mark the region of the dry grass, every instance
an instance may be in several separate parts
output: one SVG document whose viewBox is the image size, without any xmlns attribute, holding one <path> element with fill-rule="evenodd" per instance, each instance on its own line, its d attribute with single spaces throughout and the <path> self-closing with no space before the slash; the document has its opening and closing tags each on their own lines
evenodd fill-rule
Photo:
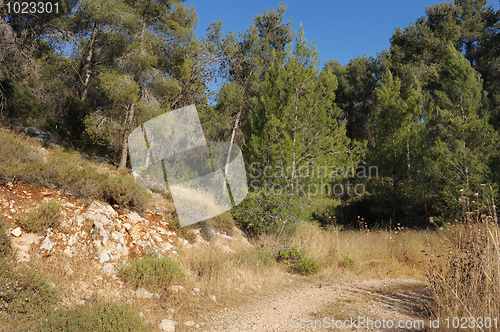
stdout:
<svg viewBox="0 0 500 332">
<path fill-rule="evenodd" d="M 176 260 L 188 276 L 182 283 L 186 291 L 183 296 L 179 294 L 170 294 L 168 301 L 177 307 L 176 321 L 206 321 L 214 310 L 235 306 L 249 300 L 284 290 L 290 287 L 298 287 L 299 283 L 312 281 L 329 282 L 343 280 L 389 278 L 425 278 L 425 273 L 428 267 L 427 258 L 432 254 L 430 248 L 443 248 L 443 231 L 416 231 L 410 230 L 390 231 L 351 231 L 323 230 L 311 224 L 305 223 L 298 226 L 297 232 L 292 236 L 275 236 L 265 235 L 253 240 L 254 249 L 249 249 L 233 253 L 228 253 L 217 247 L 181 248 Z M 305 276 L 287 268 L 287 262 L 278 259 L 283 251 L 292 248 L 298 248 L 304 251 L 308 259 L 312 260 L 319 268 L 315 273 Z M 193 288 L 200 288 L 200 293 L 193 292 Z M 216 302 L 210 300 L 209 295 L 215 296 Z"/>
<path fill-rule="evenodd" d="M 366 279 L 394 277 L 423 277 L 425 273 L 425 249 L 431 246 L 437 247 L 441 242 L 441 233 L 433 231 L 401 230 L 397 231 L 371 230 L 355 231 L 323 230 L 311 224 L 305 223 L 299 225 L 296 234 L 290 237 L 261 236 L 258 243 L 271 253 L 275 254 L 286 248 L 296 247 L 304 249 L 308 256 L 320 266 L 319 272 L 311 277 L 319 280 L 346 279 L 356 278 L 361 279 Z"/>
<path fill-rule="evenodd" d="M 177 314 L 176 319 L 185 320 L 205 320 L 210 312 L 219 308 L 233 306 L 248 301 L 251 297 L 266 294 L 270 291 L 286 287 L 290 282 L 291 277 L 276 262 L 274 257 L 266 253 L 252 249 L 248 249 L 235 253 L 228 253 L 217 247 L 210 247 L 206 248 L 181 248 L 177 260 L 189 276 L 183 285 L 190 295 L 191 302 L 187 301 L 185 296 L 181 307 Z M 199 288 L 199 292 L 192 291 Z"/>
<path fill-rule="evenodd" d="M 183 330 L 183 322 L 190 320 L 199 323 L 206 321 L 217 311 L 236 306 L 248 301 L 293 287 L 298 287 L 305 282 L 328 282 L 341 280 L 414 277 L 423 278 L 426 270 L 426 254 L 432 255 L 430 248 L 443 248 L 443 231 L 414 231 L 404 230 L 396 232 L 382 231 L 351 231 L 323 230 L 313 225 L 304 223 L 299 226 L 295 235 L 263 236 L 253 241 L 254 248 L 233 247 L 237 253 L 227 252 L 215 245 L 181 246 L 177 254 L 169 257 L 178 262 L 186 278 L 166 283 L 163 289 L 141 285 L 151 292 L 161 294 L 161 298 L 139 299 L 133 295 L 136 286 L 123 280 L 106 277 L 100 279 L 97 264 L 77 255 L 71 259 L 57 260 L 49 257 L 32 262 L 38 271 L 45 273 L 61 292 L 64 306 L 73 307 L 77 298 L 87 301 L 113 301 L 130 304 L 134 311 L 141 312 L 153 327 L 164 319 L 169 308 L 174 308 L 176 312 L 174 319 L 179 322 L 178 329 Z M 279 253 L 294 247 L 303 250 L 306 256 L 318 266 L 318 270 L 307 276 L 286 268 L 288 261 L 279 261 Z M 172 289 L 172 285 L 184 287 L 177 292 Z"/>
<path fill-rule="evenodd" d="M 451 228 L 453 229 L 444 240 L 446 244 L 440 251 L 438 259 L 431 260 L 428 276 L 433 302 L 431 309 L 433 317 L 450 318 L 449 323 L 442 323 L 440 326 L 443 331 L 458 327 L 465 328 L 472 331 L 498 329 L 500 323 L 495 322 L 500 312 L 500 229 L 497 221 L 496 208 L 493 200 L 485 199 L 488 195 L 483 192 L 483 199 L 479 198 L 479 194 L 475 194 L 475 200 L 469 203 L 468 197 L 463 196 L 461 200 L 463 209 L 463 223 Z M 487 317 L 492 320 L 489 329 Z M 478 197 L 482 204 L 477 204 Z"/>
</svg>

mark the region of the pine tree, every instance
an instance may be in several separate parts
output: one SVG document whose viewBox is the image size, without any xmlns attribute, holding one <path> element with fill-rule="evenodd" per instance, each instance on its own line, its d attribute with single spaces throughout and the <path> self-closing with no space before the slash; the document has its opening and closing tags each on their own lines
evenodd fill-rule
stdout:
<svg viewBox="0 0 500 332">
<path fill-rule="evenodd" d="M 305 40 L 302 29 L 300 29 L 293 52 L 289 55 L 285 64 L 281 64 L 279 59 L 273 58 L 263 81 L 261 94 L 253 114 L 250 137 L 245 150 L 247 162 L 254 172 L 250 176 L 250 182 L 253 187 L 253 199 L 258 202 L 266 202 L 266 209 L 260 210 L 257 202 L 250 211 L 246 205 L 247 213 L 253 214 L 252 219 L 265 220 L 271 228 L 281 219 L 292 221 L 299 217 L 306 217 L 312 213 L 309 204 L 315 198 L 328 195 L 326 187 L 333 180 L 329 177 L 332 167 L 344 168 L 355 165 L 358 159 L 354 156 L 358 146 L 352 146 L 344 127 L 338 120 L 340 111 L 334 103 L 337 81 L 330 67 L 319 70 L 319 59 L 317 50 Z"/>
<path fill-rule="evenodd" d="M 434 100 L 433 111 L 429 116 L 428 123 L 429 129 L 433 135 L 429 140 L 434 146 L 433 153 L 428 160 L 434 164 L 432 174 L 435 182 L 440 184 L 439 190 L 443 212 L 448 213 L 456 208 L 458 191 L 464 188 L 465 194 L 470 195 L 480 190 L 480 184 L 487 181 L 489 174 L 488 164 L 497 151 L 498 135 L 488 122 L 488 113 L 484 111 L 485 105 L 481 78 L 478 72 L 473 69 L 467 59 L 451 45 L 449 45 L 446 60 L 439 74 L 438 87 L 434 92 Z"/>
<path fill-rule="evenodd" d="M 419 175 L 420 137 L 423 125 L 421 121 L 421 110 L 418 87 L 411 86 L 406 89 L 402 88 L 401 80 L 393 75 L 388 69 L 382 76 L 381 84 L 376 91 L 376 106 L 372 115 L 371 126 L 376 144 L 368 157 L 369 164 L 378 166 L 380 176 L 388 178 L 390 186 L 389 191 L 390 201 L 390 217 L 394 222 L 396 218 L 404 217 L 395 213 L 406 197 L 416 194 L 414 185 L 418 183 L 415 178 Z"/>
</svg>

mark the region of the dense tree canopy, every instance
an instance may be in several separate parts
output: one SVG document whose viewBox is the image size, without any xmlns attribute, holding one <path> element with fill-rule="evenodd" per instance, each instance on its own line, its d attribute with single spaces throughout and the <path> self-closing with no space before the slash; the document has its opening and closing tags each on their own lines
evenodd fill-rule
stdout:
<svg viewBox="0 0 500 332">
<path fill-rule="evenodd" d="M 334 59 L 321 60 L 315 47 L 307 42 L 302 29 L 295 32 L 285 20 L 286 4 L 258 13 L 245 32 L 221 34 L 223 22 L 212 22 L 204 36 L 194 36 L 197 17 L 195 9 L 175 0 L 81 0 L 50 0 L 59 6 L 59 13 L 27 15 L 6 12 L 6 1 L 0 1 L 0 119 L 3 123 L 35 126 L 52 132 L 75 148 L 110 156 L 121 169 L 128 166 L 127 138 L 133 128 L 158 115 L 191 104 L 196 104 L 208 140 L 238 144 L 243 152 L 250 186 L 249 196 L 232 214 L 248 232 L 281 231 L 285 221 L 304 219 L 330 224 L 335 221 L 354 226 L 360 217 L 370 224 L 424 226 L 430 217 L 443 221 L 458 218 L 460 197 L 473 195 L 487 184 L 496 190 L 500 181 L 499 155 L 500 103 L 500 14 L 483 0 L 459 0 L 428 6 L 425 15 L 403 28 L 395 27 L 389 50 L 381 50 L 377 57 L 358 56 L 344 66 Z"/>
</svg>

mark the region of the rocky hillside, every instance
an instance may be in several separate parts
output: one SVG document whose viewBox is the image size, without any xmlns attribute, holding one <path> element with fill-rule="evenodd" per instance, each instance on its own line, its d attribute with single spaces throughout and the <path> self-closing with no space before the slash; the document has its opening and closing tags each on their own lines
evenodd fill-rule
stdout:
<svg viewBox="0 0 500 332">
<path fill-rule="evenodd" d="M 62 294 L 62 303 L 68 308 L 101 299 L 130 304 L 147 299 L 160 299 L 159 293 L 128 285 L 119 278 L 119 268 L 128 262 L 151 254 L 175 258 L 180 248 L 185 249 L 190 248 L 199 249 L 216 247 L 223 252 L 231 253 L 235 249 L 251 246 L 239 230 L 235 228 L 231 229 L 232 237 L 209 227 L 192 227 L 187 230 L 181 229 L 175 221 L 174 207 L 171 201 L 159 194 L 150 193 L 153 199 L 143 216 L 135 212 L 97 200 L 84 202 L 61 190 L 43 188 L 28 184 L 10 182 L 0 186 L 0 213 L 5 221 L 15 252 L 16 263 L 33 266 L 48 275 L 51 282 Z M 40 232 L 27 232 L 21 221 L 46 202 L 56 203 L 60 208 L 58 219 L 54 226 Z M 169 308 L 164 313 L 166 319 L 150 318 L 147 312 L 141 313 L 153 326 L 157 326 L 162 330 L 173 330 L 175 323 L 173 313 L 177 308 Z M 170 292 L 184 291 L 184 286 L 172 285 Z M 194 292 L 202 292 L 198 287 Z M 149 311 L 146 305 L 143 311 Z M 186 324 L 195 325 L 192 321 Z"/>
</svg>

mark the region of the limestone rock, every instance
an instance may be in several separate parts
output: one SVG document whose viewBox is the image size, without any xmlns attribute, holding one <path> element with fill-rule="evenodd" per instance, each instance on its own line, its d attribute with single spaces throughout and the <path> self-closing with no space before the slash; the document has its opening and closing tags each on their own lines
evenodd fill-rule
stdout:
<svg viewBox="0 0 500 332">
<path fill-rule="evenodd" d="M 159 325 L 159 329 L 160 331 L 175 332 L 175 327 L 177 323 L 177 322 L 174 321 L 169 319 L 165 319 L 161 321 Z"/>
<path fill-rule="evenodd" d="M 21 228 L 19 227 L 15 228 L 15 229 L 11 231 L 11 234 L 15 236 L 16 237 L 17 237 L 21 236 L 22 232 Z"/>
<path fill-rule="evenodd" d="M 141 288 L 136 291 L 135 292 L 135 297 L 140 298 L 148 299 L 153 298 L 154 294 L 150 293 L 150 292 L 143 288 Z"/>
<path fill-rule="evenodd" d="M 101 269 L 103 272 L 108 274 L 112 276 L 114 276 L 116 275 L 118 271 L 116 267 L 112 264 L 111 263 L 107 263 L 103 265 Z"/>
<path fill-rule="evenodd" d="M 50 239 L 50 234 L 49 232 L 43 241 L 40 247 L 40 251 L 41 250 L 51 251 L 54 246 L 54 241 L 53 243 Z"/>
</svg>

